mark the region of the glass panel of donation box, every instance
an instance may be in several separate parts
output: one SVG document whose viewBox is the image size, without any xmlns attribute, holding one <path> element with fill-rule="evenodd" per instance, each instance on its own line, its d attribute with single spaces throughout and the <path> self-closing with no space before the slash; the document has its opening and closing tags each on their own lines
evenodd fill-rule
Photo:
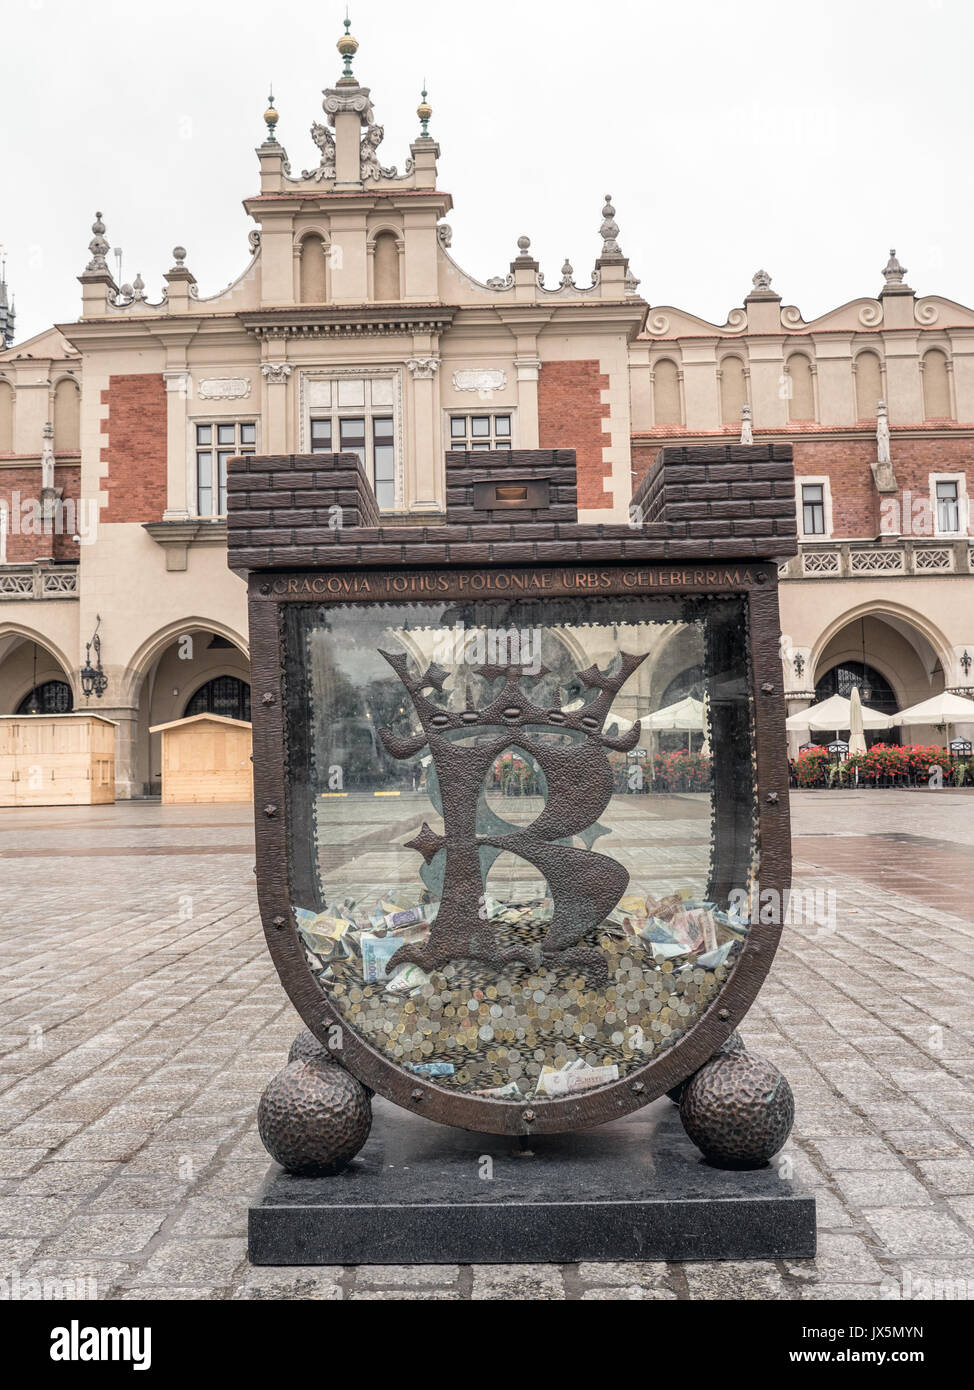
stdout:
<svg viewBox="0 0 974 1390">
<path fill-rule="evenodd" d="M 674 1045 L 712 1003 L 743 949 L 755 872 L 755 797 L 744 605 L 739 599 L 549 598 L 533 600 L 290 605 L 286 613 L 291 897 L 309 969 L 339 1015 L 391 1063 L 449 1090 L 532 1103 L 608 1085 Z"/>
</svg>

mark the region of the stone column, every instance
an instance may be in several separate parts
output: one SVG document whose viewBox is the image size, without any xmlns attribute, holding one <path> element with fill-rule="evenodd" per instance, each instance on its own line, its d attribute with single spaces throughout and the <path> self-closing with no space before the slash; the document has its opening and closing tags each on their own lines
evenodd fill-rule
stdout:
<svg viewBox="0 0 974 1390">
<path fill-rule="evenodd" d="M 187 520 L 190 515 L 188 489 L 187 446 L 187 404 L 192 388 L 191 373 L 183 366 L 162 371 L 167 393 L 167 504 L 162 520 L 171 521 Z"/>
<path fill-rule="evenodd" d="M 518 446 L 523 449 L 539 449 L 539 425 L 538 384 L 542 363 L 535 350 L 521 355 L 521 345 L 519 340 L 518 353 L 514 360 L 518 387 Z"/>
<path fill-rule="evenodd" d="M 292 366 L 284 360 L 268 360 L 261 363 L 262 385 L 262 407 L 263 437 L 260 444 L 261 452 L 275 454 L 288 452 L 287 385 L 292 372 Z"/>
<path fill-rule="evenodd" d="M 403 471 L 403 491 L 402 504 L 405 510 L 417 512 L 440 512 L 445 510 L 445 463 L 440 418 L 440 395 L 437 378 L 440 365 L 437 342 L 431 337 L 426 337 L 424 346 L 415 346 L 418 340 L 414 339 L 414 355 L 405 362 L 411 377 L 411 408 L 408 413 L 409 424 L 408 443 Z"/>
</svg>

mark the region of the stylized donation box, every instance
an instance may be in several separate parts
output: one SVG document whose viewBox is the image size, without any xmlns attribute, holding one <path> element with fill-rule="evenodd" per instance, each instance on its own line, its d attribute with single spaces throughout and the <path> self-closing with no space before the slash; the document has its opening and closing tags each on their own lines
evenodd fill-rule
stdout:
<svg viewBox="0 0 974 1390">
<path fill-rule="evenodd" d="M 268 946 L 286 991 L 307 1027 L 260 1102 L 259 1132 L 278 1163 L 251 1215 L 251 1255 L 256 1261 L 641 1258 L 810 1253 L 812 1204 L 767 1164 L 789 1136 L 794 1106 L 788 1082 L 770 1063 L 748 1053 L 735 1032 L 774 960 L 790 877 L 788 787 L 777 599 L 777 560 L 795 552 L 794 479 L 789 446 L 665 448 L 633 500 L 629 524 L 579 525 L 573 451 L 448 453 L 445 515 L 382 519 L 355 454 L 236 458 L 229 477 L 230 566 L 249 575 L 258 892 Z M 492 1180 L 477 1169 L 491 1155 Z"/>
</svg>

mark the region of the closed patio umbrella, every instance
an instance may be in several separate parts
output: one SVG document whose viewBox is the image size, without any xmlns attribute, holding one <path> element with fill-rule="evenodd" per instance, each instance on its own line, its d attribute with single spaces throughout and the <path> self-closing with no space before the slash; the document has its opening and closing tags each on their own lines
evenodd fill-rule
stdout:
<svg viewBox="0 0 974 1390">
<path fill-rule="evenodd" d="M 849 751 L 850 755 L 866 754 L 866 746 L 863 725 L 863 711 L 859 689 L 856 685 L 852 690 L 850 696 L 850 732 Z"/>
</svg>

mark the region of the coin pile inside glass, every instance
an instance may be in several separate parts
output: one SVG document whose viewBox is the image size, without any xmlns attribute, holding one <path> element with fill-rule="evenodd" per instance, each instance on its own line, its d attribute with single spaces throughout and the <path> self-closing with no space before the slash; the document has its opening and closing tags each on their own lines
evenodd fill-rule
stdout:
<svg viewBox="0 0 974 1390">
<path fill-rule="evenodd" d="M 529 1096 L 539 1101 L 611 1083 L 674 1044 L 711 1003 L 733 966 L 742 933 L 717 926 L 718 949 L 660 959 L 660 947 L 632 932 L 632 924 L 608 921 L 586 941 L 602 949 L 608 966 L 608 986 L 596 989 L 572 967 L 513 963 L 500 971 L 476 961 L 456 961 L 429 975 L 413 967 L 412 989 L 394 993 L 386 976 L 369 980 L 358 952 L 333 957 L 318 978 L 342 1017 L 387 1058 L 444 1088 L 518 1102 Z M 492 921 L 500 944 L 532 944 L 539 948 L 547 927 L 535 903 L 504 904 Z"/>
</svg>

